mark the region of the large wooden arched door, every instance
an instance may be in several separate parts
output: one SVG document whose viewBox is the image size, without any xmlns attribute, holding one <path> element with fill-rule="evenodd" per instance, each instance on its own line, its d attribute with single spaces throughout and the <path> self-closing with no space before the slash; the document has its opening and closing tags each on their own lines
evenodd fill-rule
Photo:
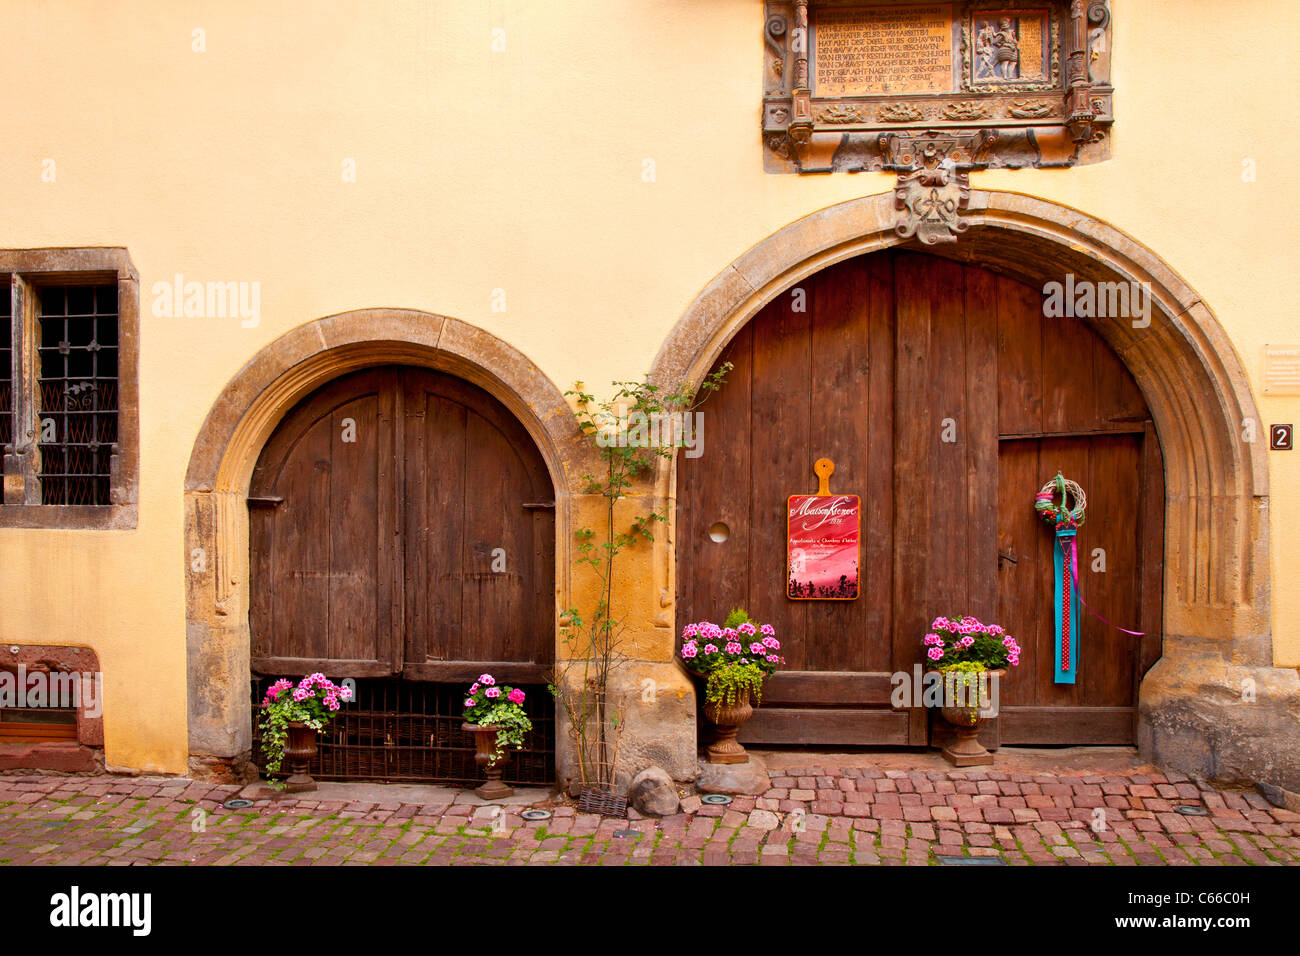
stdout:
<svg viewBox="0 0 1300 956">
<path fill-rule="evenodd" d="M 1113 352 L 1081 320 L 1044 317 L 1040 292 L 980 268 L 917 253 L 884 252 L 843 262 L 814 276 L 768 305 L 736 335 L 719 360 L 736 366 L 722 389 L 705 404 L 704 454 L 678 458 L 677 552 L 679 621 L 718 620 L 737 604 L 776 626 L 787 662 L 742 736 L 754 743 L 920 745 L 930 738 L 926 712 L 891 708 L 892 677 L 921 663 L 920 641 L 934 615 L 965 612 L 1003 624 L 1025 647 L 1020 666 L 1003 685 L 998 729 L 1003 743 L 1134 743 L 1138 680 L 1159 655 L 1163 538 L 1163 466 L 1147 408 L 1134 381 Z M 817 490 L 811 464 L 821 456 L 835 460 L 833 491 L 862 496 L 861 596 L 855 601 L 793 601 L 784 596 L 786 496 Z M 1084 614 L 1078 685 L 1052 684 L 1051 535 L 1033 511 L 1033 494 L 1059 469 L 1086 487 L 1090 514 L 1080 537 L 1083 596 L 1099 615 L 1147 635 L 1136 639 Z M 1090 571 L 1097 548 L 1105 552 L 1105 573 Z M 719 521 L 729 527 L 724 541 L 708 532 Z"/>
<path fill-rule="evenodd" d="M 283 420 L 260 456 L 250 487 L 252 666 L 258 674 L 293 675 L 320 670 L 332 677 L 390 677 L 449 682 L 470 681 L 485 669 L 514 682 L 542 681 L 554 654 L 554 492 L 545 464 L 527 431 L 498 401 L 479 388 L 448 375 L 417 368 L 381 367 L 346 375 L 310 395 Z"/>
</svg>

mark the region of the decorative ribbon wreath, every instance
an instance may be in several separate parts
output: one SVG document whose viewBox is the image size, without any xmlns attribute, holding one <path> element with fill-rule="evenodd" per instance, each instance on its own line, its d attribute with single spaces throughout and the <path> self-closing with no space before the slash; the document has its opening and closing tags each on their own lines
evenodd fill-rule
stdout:
<svg viewBox="0 0 1300 956">
<path fill-rule="evenodd" d="M 1059 475 L 1044 485 L 1035 497 L 1035 509 L 1055 531 L 1054 551 L 1055 683 L 1075 684 L 1079 655 L 1078 633 L 1081 601 L 1085 607 L 1079 583 L 1076 531 L 1084 524 L 1087 500 L 1083 489 L 1075 482 Z M 1132 636 L 1143 637 L 1143 632 L 1116 626 L 1089 607 L 1089 612 L 1107 625 Z"/>
<path fill-rule="evenodd" d="M 1075 482 L 1058 473 L 1056 477 L 1044 485 L 1035 497 L 1035 508 L 1042 518 L 1057 529 L 1067 528 L 1076 529 L 1084 524 L 1087 499 L 1083 489 Z M 1060 505 L 1055 504 L 1055 498 L 1059 493 Z M 1073 507 L 1067 507 L 1070 500 L 1074 501 Z"/>
</svg>

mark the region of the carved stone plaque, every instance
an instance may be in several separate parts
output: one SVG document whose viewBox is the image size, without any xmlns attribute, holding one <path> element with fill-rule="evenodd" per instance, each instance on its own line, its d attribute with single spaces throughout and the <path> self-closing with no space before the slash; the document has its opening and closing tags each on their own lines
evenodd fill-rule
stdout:
<svg viewBox="0 0 1300 956">
<path fill-rule="evenodd" d="M 953 67 L 953 20 L 951 3 L 873 8 L 831 8 L 813 13 L 813 95 L 818 97 L 916 93 L 946 93 L 957 88 Z"/>
<path fill-rule="evenodd" d="M 995 89 L 1044 81 L 1050 76 L 1050 28 L 1049 11 L 1044 9 L 1035 11 L 1019 10 L 980 11 L 973 19 L 971 27 L 973 54 L 970 58 L 970 85 L 972 89 L 983 86 Z"/>
<path fill-rule="evenodd" d="M 908 189 L 958 186 L 970 169 L 1066 167 L 1104 161 L 1110 157 L 1113 92 L 1111 84 L 1111 10 L 1105 0 L 767 0 L 762 132 L 765 168 L 772 172 L 820 173 L 873 171 L 916 172 L 927 149 L 933 160 L 923 185 L 907 179 Z M 916 206 L 909 198 L 899 197 L 907 209 Z"/>
</svg>

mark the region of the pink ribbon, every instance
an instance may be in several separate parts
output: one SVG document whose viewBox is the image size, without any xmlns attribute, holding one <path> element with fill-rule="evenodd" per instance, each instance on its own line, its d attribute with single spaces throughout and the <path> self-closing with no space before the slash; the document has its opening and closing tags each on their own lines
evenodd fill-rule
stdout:
<svg viewBox="0 0 1300 956">
<path fill-rule="evenodd" d="M 1070 539 L 1070 566 L 1075 589 L 1081 602 L 1093 616 L 1114 629 L 1133 636 L 1144 636 L 1146 632 L 1133 631 L 1114 624 L 1103 617 L 1091 608 L 1083 597 L 1079 582 L 1077 568 L 1077 540 Z"/>
</svg>

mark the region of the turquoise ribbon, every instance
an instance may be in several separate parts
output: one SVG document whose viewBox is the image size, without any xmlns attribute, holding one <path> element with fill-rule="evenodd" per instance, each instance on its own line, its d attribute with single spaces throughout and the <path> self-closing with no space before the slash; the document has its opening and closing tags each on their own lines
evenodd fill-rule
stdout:
<svg viewBox="0 0 1300 956">
<path fill-rule="evenodd" d="M 1057 529 L 1054 545 L 1054 597 L 1055 637 L 1054 642 L 1055 684 L 1075 684 L 1078 662 L 1079 595 L 1077 585 L 1074 581 L 1072 555 L 1077 529 L 1062 527 Z M 1063 616 L 1065 583 L 1070 580 L 1069 625 L 1069 667 L 1065 668 L 1062 650 L 1065 638 Z"/>
</svg>

